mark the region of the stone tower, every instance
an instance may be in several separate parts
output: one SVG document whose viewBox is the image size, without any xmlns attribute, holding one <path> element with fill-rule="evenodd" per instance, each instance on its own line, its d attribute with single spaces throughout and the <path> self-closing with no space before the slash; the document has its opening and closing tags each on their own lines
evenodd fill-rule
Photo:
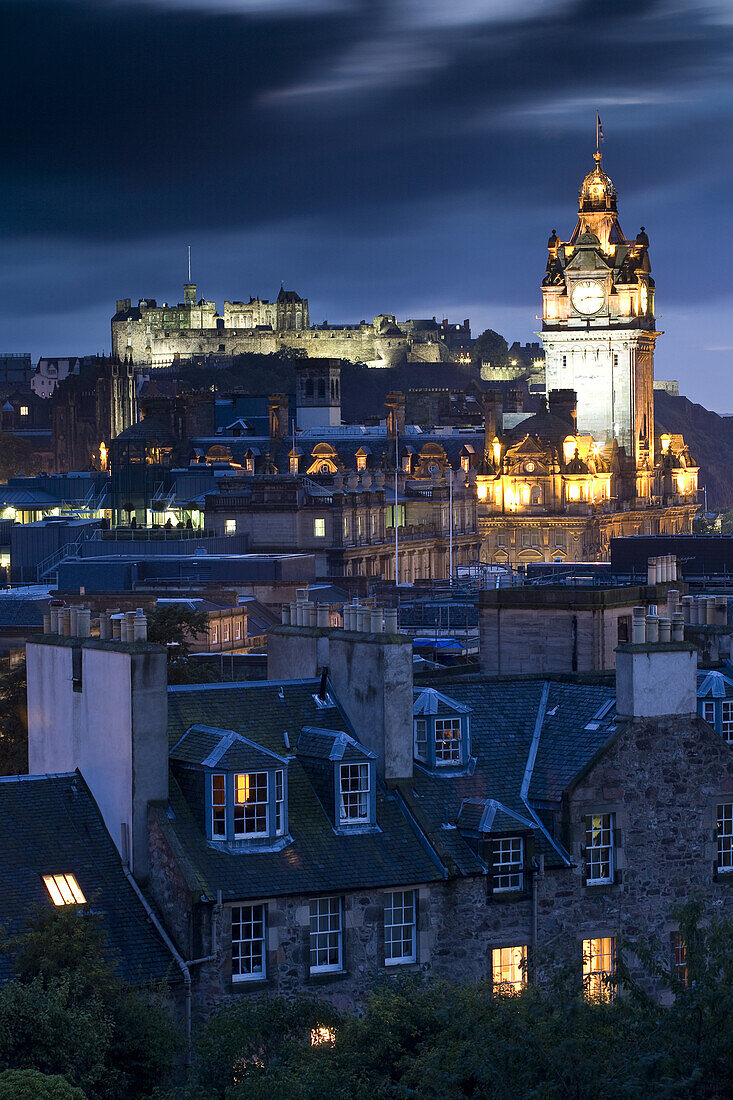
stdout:
<svg viewBox="0 0 733 1100">
<path fill-rule="evenodd" d="M 299 430 L 341 425 L 341 402 L 340 383 L 341 361 L 337 359 L 296 361 L 296 390 L 297 426 Z"/>
<path fill-rule="evenodd" d="M 616 188 L 603 169 L 601 153 L 595 152 L 593 169 L 583 180 L 579 194 L 578 221 L 568 242 L 561 241 L 554 230 L 548 241 L 548 260 L 543 284 L 543 312 L 542 337 L 545 354 L 546 391 L 571 389 L 577 392 L 578 429 L 611 447 L 615 441 L 638 470 L 649 470 L 654 464 L 653 380 L 654 347 L 659 334 L 655 322 L 655 286 L 649 260 L 649 242 L 643 226 L 636 238 L 627 239 L 619 226 Z"/>
</svg>

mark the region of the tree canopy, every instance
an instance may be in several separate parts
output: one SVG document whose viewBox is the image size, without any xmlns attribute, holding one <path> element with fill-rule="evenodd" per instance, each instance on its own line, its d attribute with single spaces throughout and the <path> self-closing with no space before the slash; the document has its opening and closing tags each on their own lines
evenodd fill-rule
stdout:
<svg viewBox="0 0 733 1100">
<path fill-rule="evenodd" d="M 506 365 L 509 361 L 509 350 L 507 342 L 503 336 L 491 329 L 487 329 L 479 335 L 474 344 L 472 355 L 474 362 L 485 360 L 494 365 Z"/>
<path fill-rule="evenodd" d="M 154 1089 L 169 1078 L 175 1054 L 180 1047 L 179 1033 L 164 1002 L 165 991 L 134 988 L 125 984 L 114 971 L 100 917 L 89 910 L 42 910 L 36 915 L 25 933 L 0 945 L 1 952 L 14 956 L 15 979 L 0 986 L 0 1096 L 2 1100 L 2 1075 L 8 1071 L 34 1071 L 38 1074 L 61 1077 L 80 1092 L 62 1092 L 62 1084 L 49 1085 L 48 1100 L 71 1100 L 81 1094 L 89 1100 L 130 1100 L 151 1095 Z M 27 1093 L 44 1098 L 47 1092 Z"/>
<path fill-rule="evenodd" d="M 423 980 L 420 976 L 386 978 L 372 991 L 362 1014 L 340 1013 L 323 1001 L 278 999 L 246 1001 L 215 1013 L 199 1036 L 190 1090 L 175 1092 L 175 1100 L 394 1100 L 408 1098 L 423 1100 L 557 1100 L 604 1100 L 684 1097 L 688 1100 L 720 1100 L 733 1094 L 733 921 L 713 919 L 694 901 L 676 915 L 686 951 L 686 975 L 672 967 L 669 942 L 623 944 L 612 997 L 588 1000 L 576 969 L 554 968 L 546 985 L 528 985 L 520 994 L 496 992 L 488 981 L 473 985 Z"/>
</svg>

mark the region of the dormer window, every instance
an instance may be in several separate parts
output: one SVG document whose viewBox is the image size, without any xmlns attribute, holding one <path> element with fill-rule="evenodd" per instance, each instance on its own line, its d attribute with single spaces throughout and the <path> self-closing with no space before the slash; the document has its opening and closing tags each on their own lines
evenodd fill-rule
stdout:
<svg viewBox="0 0 733 1100">
<path fill-rule="evenodd" d="M 231 774 L 215 773 L 210 776 L 210 839 L 223 841 L 229 840 L 242 841 L 282 836 L 286 832 L 285 775 L 284 768 L 271 771 L 244 772 Z"/>
<path fill-rule="evenodd" d="M 234 778 L 235 799 L 234 808 L 234 838 L 267 835 L 268 799 L 268 777 L 267 772 L 236 774 Z"/>
<path fill-rule="evenodd" d="M 461 756 L 461 721 L 458 717 L 454 719 L 435 719 L 435 758 L 436 764 L 455 764 L 460 762 Z"/>
<path fill-rule="evenodd" d="M 413 713 L 414 757 L 428 768 L 449 770 L 464 767 L 468 764 L 470 756 L 470 708 L 453 700 L 432 688 L 416 689 Z"/>
<path fill-rule="evenodd" d="M 370 764 L 341 764 L 340 769 L 340 824 L 364 823 L 369 820 Z"/>
</svg>

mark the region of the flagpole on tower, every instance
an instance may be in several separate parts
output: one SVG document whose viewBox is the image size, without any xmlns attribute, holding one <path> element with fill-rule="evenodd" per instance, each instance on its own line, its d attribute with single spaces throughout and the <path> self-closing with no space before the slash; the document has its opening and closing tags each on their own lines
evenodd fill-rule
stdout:
<svg viewBox="0 0 733 1100">
<path fill-rule="evenodd" d="M 604 138 L 600 116 L 598 111 L 596 111 L 596 156 L 599 160 L 601 155 L 600 148 L 600 144 L 603 142 Z"/>
</svg>

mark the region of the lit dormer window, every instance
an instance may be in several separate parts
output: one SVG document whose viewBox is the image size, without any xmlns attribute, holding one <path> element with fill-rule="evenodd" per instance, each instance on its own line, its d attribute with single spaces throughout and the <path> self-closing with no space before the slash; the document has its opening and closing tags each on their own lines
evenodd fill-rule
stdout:
<svg viewBox="0 0 733 1100">
<path fill-rule="evenodd" d="M 470 708 L 455 701 L 432 688 L 416 689 L 413 713 L 414 755 L 417 760 L 429 767 L 448 769 L 467 765 L 470 757 L 470 727 L 469 722 Z"/>
<path fill-rule="evenodd" d="M 436 764 L 452 764 L 459 763 L 461 758 L 461 719 L 435 719 L 435 758 Z"/>
<path fill-rule="evenodd" d="M 201 725 L 191 726 L 170 753 L 181 787 L 201 806 L 201 820 L 209 840 L 220 844 L 233 843 L 239 848 L 251 840 L 256 848 L 264 842 L 286 836 L 288 828 L 287 801 L 287 760 L 235 732 Z M 206 796 L 202 800 L 202 786 Z"/>
</svg>

